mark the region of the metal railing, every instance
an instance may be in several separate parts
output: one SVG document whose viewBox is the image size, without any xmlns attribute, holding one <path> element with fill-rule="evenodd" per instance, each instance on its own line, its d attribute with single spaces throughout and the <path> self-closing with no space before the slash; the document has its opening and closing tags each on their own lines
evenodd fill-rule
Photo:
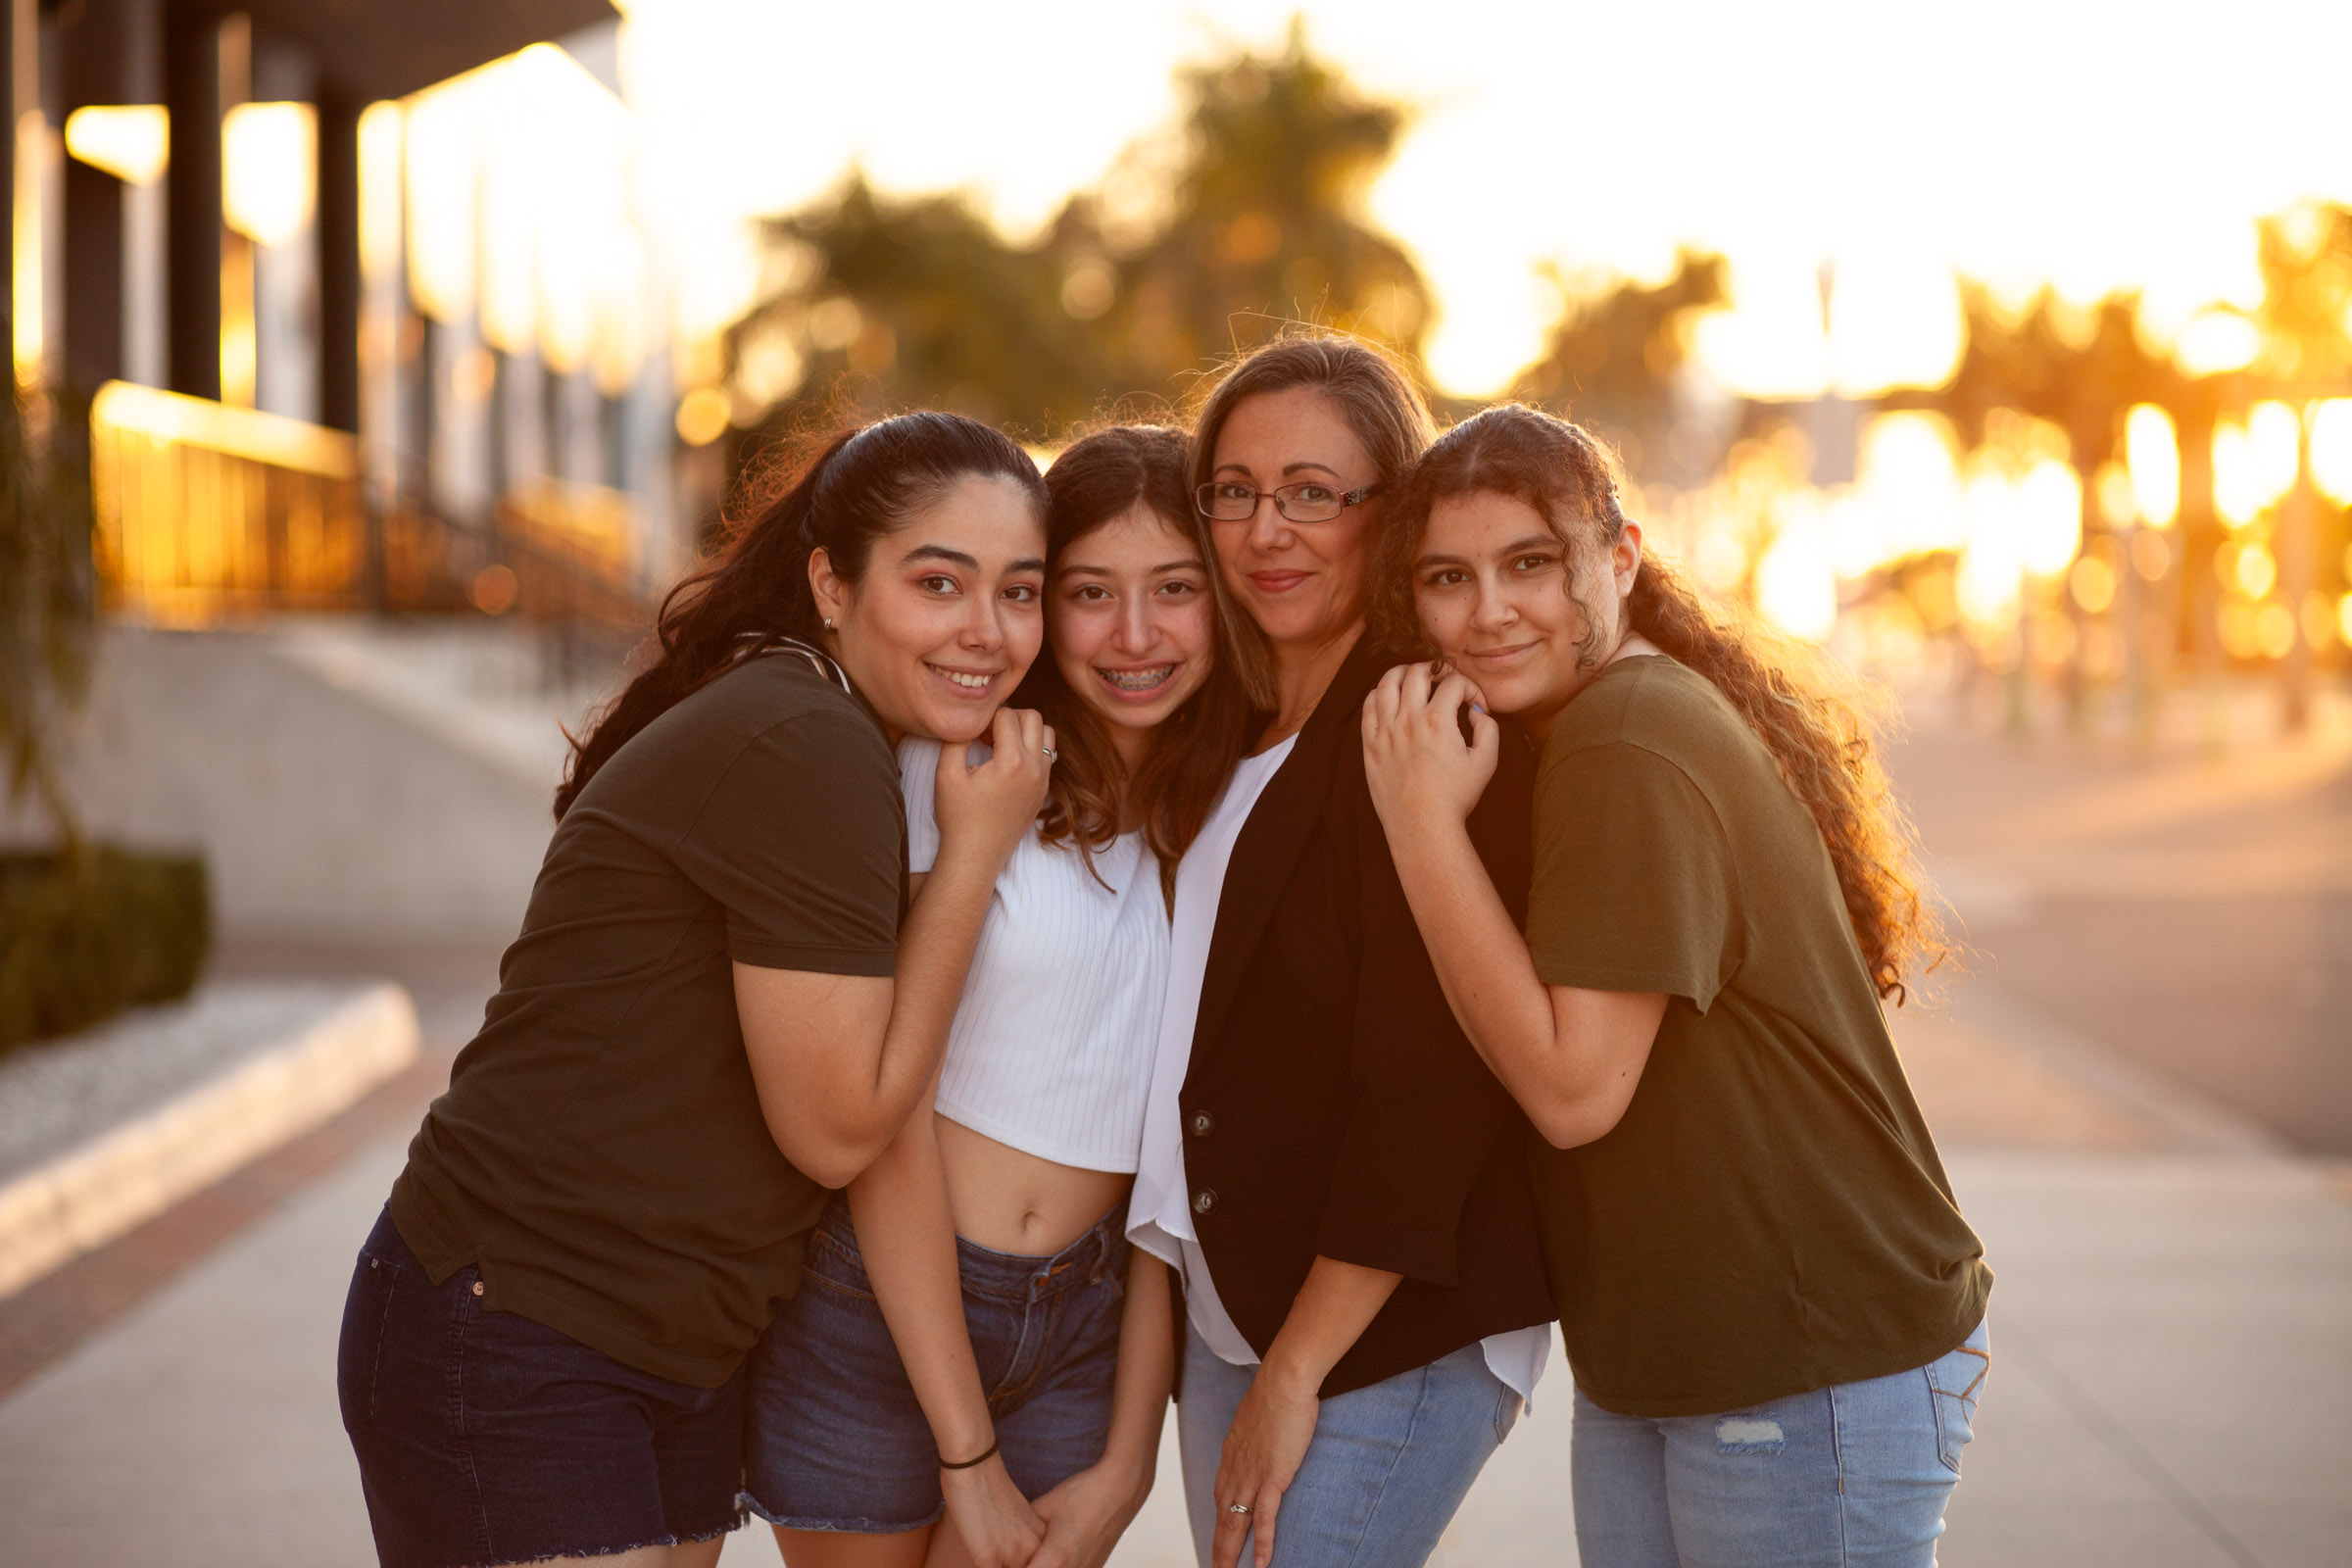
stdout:
<svg viewBox="0 0 2352 1568">
<path fill-rule="evenodd" d="M 199 624 L 268 610 L 363 609 L 368 598 L 368 528 L 361 493 L 357 442 L 346 434 L 276 416 L 122 382 L 108 382 L 93 398 L 90 416 L 97 563 L 109 609 L 162 624 Z"/>
<path fill-rule="evenodd" d="M 373 611 L 399 613 L 506 614 L 595 629 L 605 640 L 636 637 L 652 622 L 652 606 L 635 579 L 636 523 L 626 495 L 603 487 L 539 481 L 511 492 L 481 526 L 467 526 L 408 503 L 375 514 L 366 506 L 356 438 L 304 421 L 122 382 L 109 382 L 94 397 L 90 415 L 97 563 L 106 605 L 116 614 L 163 625 L 199 625 L 280 611 Z"/>
</svg>

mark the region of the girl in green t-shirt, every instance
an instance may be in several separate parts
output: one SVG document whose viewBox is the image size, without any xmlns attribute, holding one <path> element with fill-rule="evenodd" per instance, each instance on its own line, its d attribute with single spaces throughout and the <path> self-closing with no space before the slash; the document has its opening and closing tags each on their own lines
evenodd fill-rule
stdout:
<svg viewBox="0 0 2352 1568">
<path fill-rule="evenodd" d="M 1440 659 L 1392 670 L 1365 702 L 1367 776 L 1402 883 L 1451 1006 L 1478 1051 L 1543 1135 L 1532 1169 L 1549 1269 L 1577 1386 L 1573 1467 L 1580 1551 L 1586 1565 L 1930 1563 L 1989 1361 L 1984 1316 L 1991 1280 L 1897 1061 L 1880 1007 L 1936 948 L 1900 819 L 1860 716 L 1794 645 L 1710 612 L 1671 569 L 1645 558 L 1603 450 L 1580 428 L 1524 407 L 1500 407 L 1457 425 L 1419 462 L 1383 550 L 1392 641 L 1432 645 Z M 1530 917 L 1520 933 L 1474 852 L 1464 824 L 1508 744 L 1540 749 Z"/>
</svg>

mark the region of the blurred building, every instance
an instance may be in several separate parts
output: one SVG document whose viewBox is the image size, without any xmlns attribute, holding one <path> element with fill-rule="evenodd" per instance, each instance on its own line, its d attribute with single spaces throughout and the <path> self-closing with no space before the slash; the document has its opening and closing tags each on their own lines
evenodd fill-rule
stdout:
<svg viewBox="0 0 2352 1568">
<path fill-rule="evenodd" d="M 443 610 L 640 624 L 649 588 L 668 580 L 692 547 L 678 519 L 669 361 L 654 273 L 633 219 L 631 121 L 617 94 L 616 16 L 607 0 L 258 0 L 233 10 L 206 0 L 12 0 L 7 85 L 15 133 L 9 282 L 16 374 L 89 407 L 99 565 L 110 608 L 130 618 L 180 625 L 279 609 Z"/>
</svg>

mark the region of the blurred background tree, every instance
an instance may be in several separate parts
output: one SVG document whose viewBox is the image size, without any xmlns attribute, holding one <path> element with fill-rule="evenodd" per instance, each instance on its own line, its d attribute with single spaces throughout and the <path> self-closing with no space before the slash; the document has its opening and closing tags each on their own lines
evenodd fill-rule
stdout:
<svg viewBox="0 0 2352 1568">
<path fill-rule="evenodd" d="M 1180 74 L 1185 119 L 1163 142 L 1134 148 L 1098 190 L 1076 195 L 1031 244 L 1009 243 L 962 194 L 885 198 L 856 172 L 831 199 L 766 225 L 771 288 L 728 332 L 729 378 L 740 425 L 757 425 L 742 451 L 808 417 L 816 405 L 946 407 L 993 420 L 1041 443 L 1128 394 L 1181 402 L 1191 376 L 1269 336 L 1287 319 L 1307 319 L 1380 340 L 1418 367 L 1431 317 L 1431 291 L 1411 258 L 1364 216 L 1365 192 L 1391 157 L 1407 118 L 1402 108 L 1364 97 L 1311 52 L 1302 27 L 1295 23 L 1280 53 L 1262 57 L 1245 49 Z"/>
<path fill-rule="evenodd" d="M 59 731 L 87 692 L 96 623 L 86 420 L 52 393 L 17 391 L 0 414 L 0 755 L 5 755 L 10 805 L 29 798 L 42 809 L 69 854 L 79 847 L 79 824 L 59 772 Z"/>
<path fill-rule="evenodd" d="M 1156 382 L 1199 369 L 1270 337 L 1285 319 L 1305 319 L 1375 339 L 1418 365 L 1432 317 L 1430 289 L 1410 256 L 1365 220 L 1365 196 L 1393 154 L 1407 120 L 1403 108 L 1366 98 L 1308 50 L 1302 22 L 1294 21 L 1282 53 L 1269 59 L 1247 53 L 1180 74 L 1188 110 L 1167 220 L 1155 235 L 1117 264 L 1117 295 L 1102 318 L 1141 376 Z"/>
<path fill-rule="evenodd" d="M 1521 372 L 1509 395 L 1547 408 L 1592 428 L 1610 441 L 1635 478 L 1660 477 L 1677 466 L 1673 449 L 1678 392 L 1693 350 L 1693 335 L 1699 317 L 1728 303 L 1725 260 L 1712 254 L 1683 249 L 1669 277 L 1655 285 L 1618 278 L 1599 290 L 1579 292 L 1555 267 L 1548 272 L 1562 296 L 1562 311 L 1539 359 Z"/>
</svg>

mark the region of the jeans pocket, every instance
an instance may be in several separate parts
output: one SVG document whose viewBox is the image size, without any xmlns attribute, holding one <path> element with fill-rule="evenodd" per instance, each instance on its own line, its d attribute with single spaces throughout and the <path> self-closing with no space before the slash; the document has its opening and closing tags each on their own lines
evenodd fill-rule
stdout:
<svg viewBox="0 0 2352 1568">
<path fill-rule="evenodd" d="M 1961 1473 L 1961 1453 L 1973 1437 L 1973 1423 L 1989 1368 L 1989 1349 L 1984 1328 L 1981 1325 L 1963 1345 L 1923 1369 L 1936 1423 L 1939 1460 L 1956 1476 Z"/>
<path fill-rule="evenodd" d="M 395 1292 L 405 1270 L 399 1261 L 363 1250 L 358 1257 L 347 1297 L 338 1347 L 337 1375 L 339 1402 L 346 1431 L 355 1431 L 361 1422 L 372 1420 L 377 1412 L 377 1388 L 385 1335 Z"/>
<path fill-rule="evenodd" d="M 1525 1402 L 1521 1396 L 1506 1384 L 1498 1386 L 1494 1421 L 1494 1430 L 1498 1446 L 1505 1442 L 1519 1420 L 1524 1410 Z"/>
<path fill-rule="evenodd" d="M 868 1302 L 877 1300 L 870 1280 L 858 1254 L 820 1228 L 809 1237 L 804 1263 L 804 1280 Z"/>
</svg>

